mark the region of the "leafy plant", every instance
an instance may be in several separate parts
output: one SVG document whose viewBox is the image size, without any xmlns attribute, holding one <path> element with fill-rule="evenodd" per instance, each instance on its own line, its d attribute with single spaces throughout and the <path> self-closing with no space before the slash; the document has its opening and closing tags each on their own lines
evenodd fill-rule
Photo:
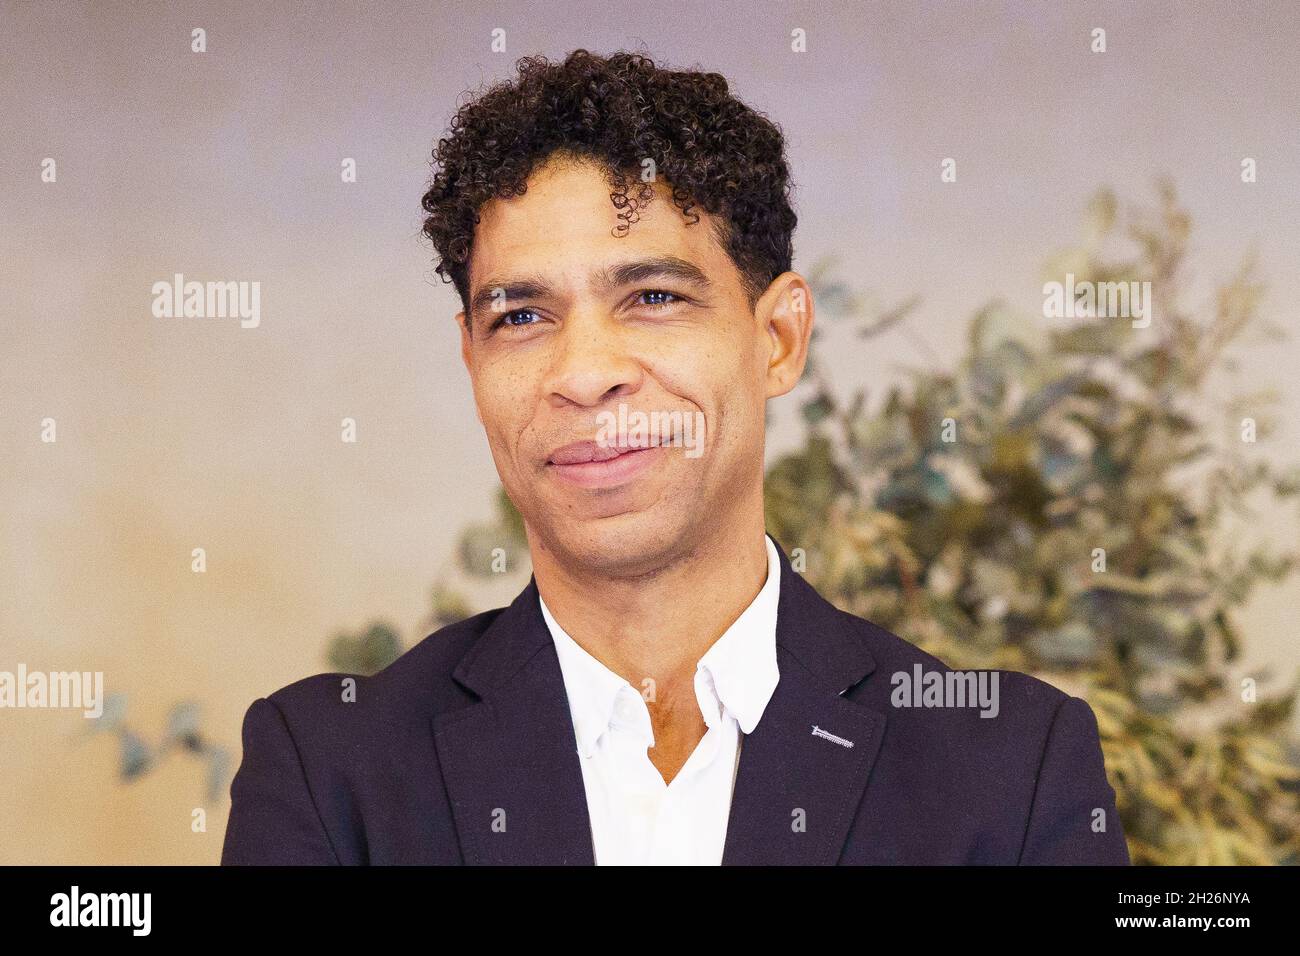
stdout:
<svg viewBox="0 0 1300 956">
<path fill-rule="evenodd" d="M 1014 315 L 999 302 L 980 310 L 971 324 L 965 353 L 952 372 L 911 372 L 906 387 L 892 388 L 878 411 L 869 411 L 862 391 L 843 401 L 814 357 L 807 374 L 804 448 L 774 463 L 767 478 L 767 528 L 788 548 L 806 548 L 809 578 L 828 599 L 909 639 L 957 668 L 996 667 L 1027 671 L 1088 700 L 1097 714 L 1106 761 L 1135 862 L 1166 864 L 1295 863 L 1300 849 L 1300 772 L 1284 748 L 1296 687 L 1259 699 L 1254 676 L 1234 684 L 1227 668 L 1241 653 L 1234 613 L 1260 581 L 1280 581 L 1296 570 L 1297 554 L 1262 544 L 1240 554 L 1227 519 L 1255 517 L 1247 497 L 1262 492 L 1271 508 L 1300 492 L 1300 470 L 1278 471 L 1240 439 L 1244 417 L 1256 420 L 1258 438 L 1272 434 L 1267 391 L 1218 401 L 1206 387 L 1212 373 L 1230 362 L 1224 352 L 1254 322 L 1261 289 L 1247 260 L 1205 309 L 1191 309 L 1181 301 L 1190 222 L 1171 186 L 1163 183 L 1155 210 L 1135 210 L 1121 230 L 1114 196 L 1104 191 L 1093 201 L 1089 240 L 1059 257 L 1048 276 L 1073 271 L 1077 282 L 1150 281 L 1158 317 L 1144 330 L 1123 318 L 1086 318 L 1073 323 Z M 1126 234 L 1134 251 L 1117 259 L 1102 254 Z"/>
<path fill-rule="evenodd" d="M 200 706 L 193 701 L 180 701 L 170 710 L 165 726 L 157 742 L 152 744 L 126 723 L 127 697 L 121 694 L 110 694 L 105 701 L 103 713 L 89 724 L 89 733 L 110 733 L 118 738 L 120 755 L 119 779 L 125 783 L 144 777 L 172 753 L 184 753 L 201 759 L 205 770 L 204 801 L 210 804 L 219 796 L 230 776 L 230 752 L 204 735 L 200 727 Z"/>
</svg>

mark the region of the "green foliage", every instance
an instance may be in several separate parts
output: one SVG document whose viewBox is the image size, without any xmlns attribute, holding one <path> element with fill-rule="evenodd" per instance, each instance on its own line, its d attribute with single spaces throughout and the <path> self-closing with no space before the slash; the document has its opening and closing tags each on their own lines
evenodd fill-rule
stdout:
<svg viewBox="0 0 1300 956">
<path fill-rule="evenodd" d="M 214 802 L 223 790 L 230 774 L 230 752 L 207 738 L 200 729 L 200 709 L 198 703 L 183 700 L 172 707 L 158 742 L 153 745 L 126 723 L 127 697 L 121 694 L 112 694 L 107 697 L 102 714 L 90 723 L 89 732 L 93 734 L 107 733 L 117 737 L 120 751 L 119 778 L 122 782 L 131 782 L 148 774 L 172 753 L 184 753 L 199 758 L 205 770 L 204 800 L 209 803 Z"/>
<path fill-rule="evenodd" d="M 344 633 L 336 635 L 330 643 L 327 656 L 331 667 L 335 672 L 368 676 L 377 673 L 398 657 L 403 651 L 402 640 L 397 630 L 385 622 L 374 622 L 365 630 L 355 635 Z"/>
<path fill-rule="evenodd" d="M 1295 571 L 1298 555 L 1263 544 L 1238 555 L 1228 516 L 1251 517 L 1246 496 L 1261 493 L 1273 508 L 1300 489 L 1300 472 L 1255 459 L 1237 433 L 1243 416 L 1257 418 L 1261 438 L 1269 433 L 1265 392 L 1223 402 L 1220 439 L 1203 410 L 1215 407 L 1206 379 L 1227 361 L 1222 352 L 1252 323 L 1261 290 L 1248 262 L 1222 287 L 1205 315 L 1179 302 L 1189 222 L 1171 187 L 1163 186 L 1158 209 L 1134 212 L 1126 232 L 1137 252 L 1116 261 L 1098 251 L 1120 239 L 1116 200 L 1106 192 L 1096 198 L 1091 240 L 1061 258 L 1077 281 L 1151 281 L 1157 318 L 1144 330 L 1121 318 L 1066 320 L 1015 316 L 997 302 L 975 314 L 965 353 L 951 373 L 916 372 L 871 412 L 861 392 L 845 403 L 834 394 L 814 360 L 806 381 L 804 448 L 773 463 L 766 491 L 767 527 L 787 549 L 805 549 L 809 578 L 828 599 L 909 639 L 957 668 L 998 667 L 1027 671 L 1089 701 L 1097 715 L 1108 767 L 1135 862 L 1163 864 L 1295 863 L 1300 852 L 1300 772 L 1283 750 L 1296 687 L 1259 700 L 1229 680 L 1227 666 L 1241 654 L 1234 613 L 1260 581 L 1280 581 Z M 814 285 L 815 302 L 846 300 L 841 292 L 823 296 Z"/>
<path fill-rule="evenodd" d="M 462 570 L 473 576 L 483 578 L 493 574 L 494 557 L 503 556 L 506 568 L 515 569 L 527 556 L 527 543 L 523 519 L 505 492 L 504 488 L 498 488 L 495 501 L 495 514 L 493 520 L 487 523 L 471 525 L 461 535 L 458 546 L 458 561 Z"/>
</svg>

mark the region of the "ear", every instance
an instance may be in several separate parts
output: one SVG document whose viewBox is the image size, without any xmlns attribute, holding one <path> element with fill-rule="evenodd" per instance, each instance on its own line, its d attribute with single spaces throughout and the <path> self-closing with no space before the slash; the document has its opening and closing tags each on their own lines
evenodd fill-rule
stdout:
<svg viewBox="0 0 1300 956">
<path fill-rule="evenodd" d="M 755 316 L 770 346 L 767 364 L 767 397 L 771 398 L 786 394 L 799 382 L 805 366 L 815 313 L 811 290 L 806 280 L 797 273 L 788 271 L 775 278 L 756 305 Z"/>
</svg>

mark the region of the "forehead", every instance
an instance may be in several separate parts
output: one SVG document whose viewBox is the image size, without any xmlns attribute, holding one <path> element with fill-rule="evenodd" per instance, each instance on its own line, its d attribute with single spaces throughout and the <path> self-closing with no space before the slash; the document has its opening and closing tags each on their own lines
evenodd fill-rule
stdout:
<svg viewBox="0 0 1300 956">
<path fill-rule="evenodd" d="M 655 199 L 639 210 L 639 218 L 617 236 L 614 231 L 621 221 L 610 197 L 611 188 L 602 168 L 589 161 L 551 159 L 532 173 L 524 196 L 494 199 L 483 205 L 475 231 L 469 268 L 471 289 L 477 289 L 481 281 L 503 279 L 515 274 L 533 273 L 576 282 L 607 265 L 647 255 L 673 255 L 694 263 L 716 281 L 725 281 L 734 269 L 729 256 L 717 241 L 714 230 L 717 219 L 696 206 L 688 219 L 672 201 L 671 189 L 661 181 L 652 184 Z M 629 174 L 627 191 L 630 198 L 637 197 L 643 183 Z"/>
</svg>

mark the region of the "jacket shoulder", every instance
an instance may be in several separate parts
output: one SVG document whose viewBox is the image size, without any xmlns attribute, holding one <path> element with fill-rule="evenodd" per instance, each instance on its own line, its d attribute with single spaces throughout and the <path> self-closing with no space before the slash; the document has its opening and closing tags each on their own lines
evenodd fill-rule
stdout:
<svg viewBox="0 0 1300 956">
<path fill-rule="evenodd" d="M 266 696 L 291 723 L 329 721 L 331 716 L 346 712 L 347 724 L 355 726 L 358 717 L 407 723 L 417 721 L 424 725 L 435 714 L 463 706 L 474 699 L 453 680 L 453 671 L 504 608 L 496 608 L 444 627 L 428 635 L 379 672 L 368 676 L 335 672 L 318 674 L 300 679 Z M 340 702 L 350 706 L 340 709 Z"/>
<path fill-rule="evenodd" d="M 874 622 L 842 611 L 837 611 L 845 628 L 863 642 L 873 657 L 876 667 L 871 684 L 882 685 L 887 692 L 897 691 L 904 680 L 913 681 L 919 665 L 922 675 L 939 674 L 947 681 L 947 675 L 959 673 L 940 659 Z M 1059 708 L 1070 698 L 1068 694 L 1044 680 L 1026 673 L 1007 670 L 991 670 L 984 673 L 997 675 L 996 689 L 1001 700 L 1022 711 L 1028 711 L 1039 721 L 1046 719 L 1049 723 Z M 887 698 L 883 705 L 890 706 Z"/>
</svg>

